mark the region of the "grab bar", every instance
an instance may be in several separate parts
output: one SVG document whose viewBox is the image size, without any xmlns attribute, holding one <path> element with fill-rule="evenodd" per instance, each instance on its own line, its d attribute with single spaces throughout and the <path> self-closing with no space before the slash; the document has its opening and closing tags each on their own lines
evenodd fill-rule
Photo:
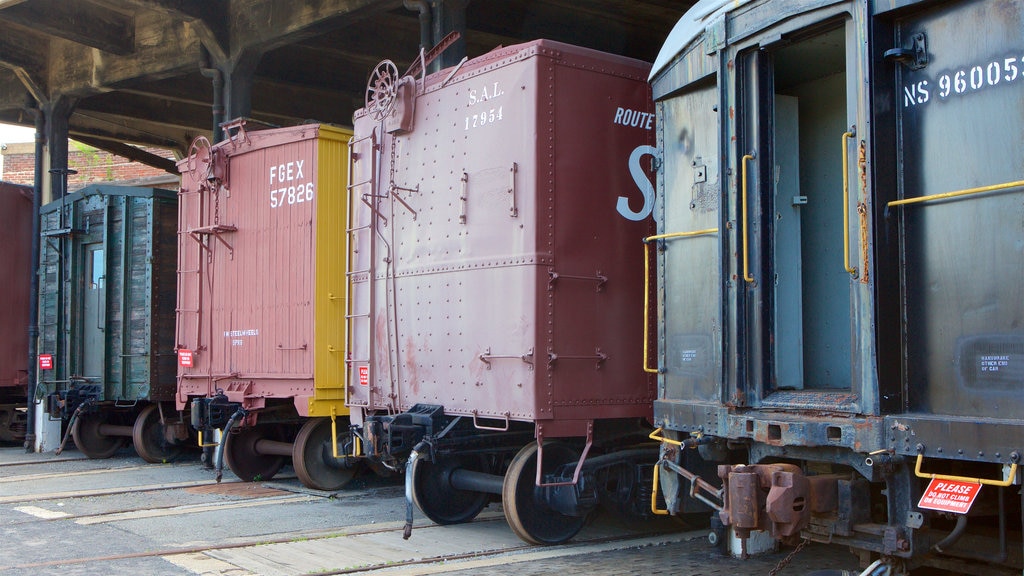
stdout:
<svg viewBox="0 0 1024 576">
<path fill-rule="evenodd" d="M 666 239 L 694 237 L 704 235 L 714 234 L 718 232 L 718 228 L 707 229 L 688 232 L 677 232 L 651 236 L 644 239 L 644 310 L 643 333 L 643 356 L 644 362 L 643 367 L 645 373 L 660 373 L 660 369 L 656 368 L 650 368 L 648 364 L 649 356 L 648 344 L 649 340 L 649 309 L 650 277 L 649 254 L 649 242 Z"/>
<path fill-rule="evenodd" d="M 743 278 L 748 283 L 752 283 L 756 280 L 749 273 L 748 225 L 747 214 L 747 161 L 755 159 L 755 155 L 752 153 L 743 156 L 741 160 L 741 173 L 742 195 L 741 201 L 743 234 L 742 242 L 743 256 Z"/>
<path fill-rule="evenodd" d="M 849 184 L 848 139 L 854 138 L 856 134 L 854 130 L 844 132 L 842 137 L 843 207 L 843 224 L 844 246 L 844 266 L 846 271 L 854 277 L 857 277 L 858 271 L 856 267 L 852 267 L 850 263 L 849 250 L 850 241 L 849 224 Z"/>
</svg>

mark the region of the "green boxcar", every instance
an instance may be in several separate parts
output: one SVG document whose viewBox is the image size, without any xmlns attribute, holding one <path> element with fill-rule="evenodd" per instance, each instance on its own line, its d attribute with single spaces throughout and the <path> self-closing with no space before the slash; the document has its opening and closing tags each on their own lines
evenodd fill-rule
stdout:
<svg viewBox="0 0 1024 576">
<path fill-rule="evenodd" d="M 109 457 L 131 437 L 139 454 L 148 461 L 165 461 L 176 455 L 187 435 L 187 427 L 175 410 L 173 401 L 176 389 L 176 363 L 174 350 L 177 246 L 177 193 L 169 190 L 95 184 L 42 207 L 39 299 L 40 355 L 50 355 L 53 368 L 39 370 L 39 396 L 45 395 L 49 416 L 66 420 L 78 449 L 91 458 Z"/>
</svg>

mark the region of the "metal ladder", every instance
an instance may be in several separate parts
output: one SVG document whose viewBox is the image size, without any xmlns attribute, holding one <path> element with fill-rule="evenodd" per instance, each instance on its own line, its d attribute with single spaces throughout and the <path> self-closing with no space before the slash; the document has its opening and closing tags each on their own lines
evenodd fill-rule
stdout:
<svg viewBox="0 0 1024 576">
<path fill-rule="evenodd" d="M 349 141 L 347 200 L 348 204 L 346 228 L 346 288 L 345 347 L 347 368 L 345 374 L 344 391 L 345 405 L 373 407 L 373 379 L 375 328 L 372 314 L 375 309 L 374 268 L 376 254 L 374 237 L 377 219 L 371 205 L 368 221 L 364 223 L 355 222 L 356 214 L 365 212 L 357 209 L 364 200 L 364 196 L 373 196 L 379 167 L 379 147 L 374 129 L 369 136 L 357 139 L 353 137 Z M 368 387 L 366 403 L 356 402 L 349 396 L 354 372 L 357 378 L 365 380 Z M 352 298 L 355 284 L 360 277 L 365 278 L 366 291 L 365 310 L 357 310 Z M 357 322 L 364 322 L 362 343 L 366 352 L 366 357 L 354 357 L 353 339 L 358 332 Z M 368 166 L 365 179 L 356 181 L 355 165 L 360 162 Z M 357 255 L 361 249 L 369 250 L 366 256 L 367 265 L 363 268 L 356 268 Z M 365 248 L 359 241 L 360 235 L 364 236 Z"/>
</svg>

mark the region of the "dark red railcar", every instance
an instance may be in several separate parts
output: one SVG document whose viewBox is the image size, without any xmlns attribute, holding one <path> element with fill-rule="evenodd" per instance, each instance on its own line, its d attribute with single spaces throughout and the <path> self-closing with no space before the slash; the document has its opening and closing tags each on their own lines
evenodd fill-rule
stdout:
<svg viewBox="0 0 1024 576">
<path fill-rule="evenodd" d="M 531 542 L 554 543 L 572 538 L 599 499 L 626 505 L 657 456 L 652 450 L 622 451 L 647 435 L 642 421 L 651 417 L 654 383 L 643 371 L 643 260 L 638 241 L 650 233 L 650 183 L 640 161 L 653 150 L 653 111 L 644 62 L 543 40 L 498 50 L 424 78 L 401 76 L 389 61 L 378 66 L 370 80 L 368 106 L 355 114 L 350 197 L 349 273 L 351 277 L 348 403 L 367 457 L 392 468 L 407 467 L 408 492 L 427 516 L 442 524 L 471 520 L 497 494 L 502 494 L 506 516 L 519 536 Z"/>
<path fill-rule="evenodd" d="M 4 256 L 0 265 L 0 286 L 4 286 L 4 298 L 0 299 L 0 442 L 17 442 L 23 440 L 26 433 L 26 392 L 28 368 L 28 347 L 29 303 L 31 287 L 30 276 L 32 229 L 32 188 L 0 181 L 0 242 Z"/>
</svg>

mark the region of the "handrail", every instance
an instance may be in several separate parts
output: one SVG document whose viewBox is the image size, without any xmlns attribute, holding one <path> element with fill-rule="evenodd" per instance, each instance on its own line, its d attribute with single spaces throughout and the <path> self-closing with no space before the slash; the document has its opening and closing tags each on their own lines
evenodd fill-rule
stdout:
<svg viewBox="0 0 1024 576">
<path fill-rule="evenodd" d="M 663 432 L 663 427 L 659 427 L 652 432 L 649 436 L 650 439 L 666 443 L 677 446 L 684 446 L 682 441 L 673 440 L 659 435 Z"/>
<path fill-rule="evenodd" d="M 718 488 L 703 479 L 697 474 L 686 469 L 663 456 L 655 465 L 651 502 L 651 512 L 656 515 L 666 515 L 671 513 L 668 509 L 662 510 L 657 508 L 657 499 L 660 482 L 660 468 L 662 464 L 691 483 L 688 493 L 690 497 L 704 503 L 714 510 L 720 511 L 725 507 L 721 502 L 724 497 L 724 488 Z M 685 442 L 658 436 L 664 428 L 658 428 L 649 435 L 651 439 L 661 441 L 679 447 L 685 447 Z M 703 491 L 719 501 L 714 501 L 700 493 Z"/>
<path fill-rule="evenodd" d="M 743 236 L 742 240 L 743 258 L 743 279 L 748 283 L 752 283 L 756 280 L 749 273 L 748 224 L 747 215 L 747 161 L 755 159 L 755 155 L 752 153 L 743 156 L 741 160 L 741 176 L 742 196 L 741 200 Z"/>
<path fill-rule="evenodd" d="M 649 356 L 649 309 L 650 305 L 649 300 L 650 287 L 649 244 L 651 241 L 668 239 L 693 237 L 718 233 L 718 227 L 688 232 L 676 232 L 650 236 L 644 239 L 644 290 L 643 355 L 644 363 L 643 368 L 645 373 L 660 373 L 660 369 L 656 368 L 650 368 L 648 364 Z"/>
<path fill-rule="evenodd" d="M 843 226 L 844 248 L 844 265 L 846 272 L 850 274 L 854 277 L 857 277 L 858 271 L 856 267 L 852 267 L 850 263 L 849 248 L 850 243 L 849 222 L 849 179 L 848 140 L 856 136 L 854 129 L 843 133 L 841 141 L 842 145 L 843 201 Z"/>
<path fill-rule="evenodd" d="M 925 473 L 921 471 L 924 455 L 918 453 L 915 469 L 915 475 L 920 478 L 925 478 L 956 481 L 969 482 L 1000 487 L 1006 487 L 1012 485 L 1017 472 L 1018 463 L 1012 463 L 1007 480 L 994 480 L 978 478 L 974 478 L 951 475 L 933 474 Z"/>
<path fill-rule="evenodd" d="M 651 512 L 655 515 L 670 515 L 670 509 L 659 509 L 657 506 L 657 500 L 660 481 L 659 474 L 661 463 L 660 459 L 659 462 L 655 464 L 653 475 L 653 485 L 651 497 Z"/>
<path fill-rule="evenodd" d="M 887 207 L 899 206 L 957 197 L 1001 190 L 1018 187 L 1024 187 L 1024 180 L 1000 184 L 973 188 L 906 199 L 897 200 L 887 203 Z"/>
</svg>

